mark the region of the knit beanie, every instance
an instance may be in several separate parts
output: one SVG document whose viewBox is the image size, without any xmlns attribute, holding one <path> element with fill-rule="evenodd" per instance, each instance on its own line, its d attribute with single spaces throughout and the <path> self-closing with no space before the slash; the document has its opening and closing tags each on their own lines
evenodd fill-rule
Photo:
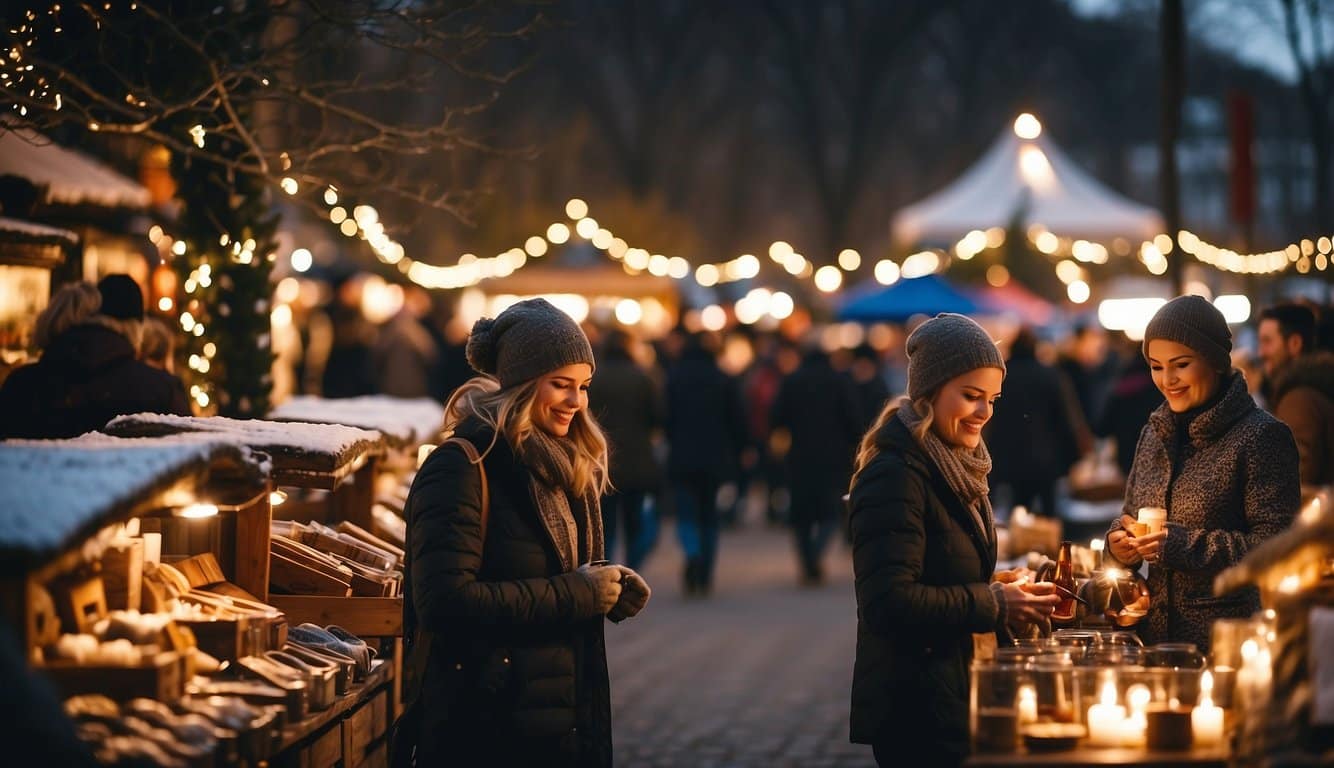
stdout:
<svg viewBox="0 0 1334 768">
<path fill-rule="evenodd" d="M 143 320 L 145 315 L 143 295 L 139 285 L 127 274 L 119 273 L 105 276 L 98 282 L 97 287 L 101 297 L 100 313 L 109 317 L 121 320 Z"/>
<path fill-rule="evenodd" d="M 596 367 L 590 343 L 580 327 L 571 317 L 545 300 L 537 298 L 519 302 L 504 310 L 497 318 L 482 318 L 474 324 L 466 348 L 466 356 L 469 363 L 478 372 L 496 377 L 504 389 L 524 382 L 570 364 L 585 363 Z"/>
<path fill-rule="evenodd" d="M 913 400 L 927 396 L 947 381 L 978 368 L 993 367 L 1005 372 L 1006 366 L 997 346 L 984 329 L 970 318 L 955 313 L 942 313 L 920 325 L 909 337 L 906 344 L 908 360 L 908 395 Z"/>
<path fill-rule="evenodd" d="M 1142 346 L 1142 354 L 1147 360 L 1149 342 L 1154 339 L 1162 339 L 1182 344 L 1199 354 L 1216 370 L 1228 372 L 1231 368 L 1232 335 L 1223 314 L 1207 300 L 1197 295 L 1187 295 L 1175 298 L 1163 305 L 1153 316 L 1146 328 Z"/>
</svg>

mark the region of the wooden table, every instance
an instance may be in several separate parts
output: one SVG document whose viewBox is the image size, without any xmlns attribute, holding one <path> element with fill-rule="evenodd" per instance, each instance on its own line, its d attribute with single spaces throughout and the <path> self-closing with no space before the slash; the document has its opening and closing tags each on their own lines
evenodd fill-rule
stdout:
<svg viewBox="0 0 1334 768">
<path fill-rule="evenodd" d="M 1102 768 L 1114 766 L 1133 766 L 1137 768 L 1226 768 L 1228 761 L 1227 750 L 1198 748 L 1184 751 L 1148 751 L 1141 749 L 1117 748 L 1091 748 L 1082 747 L 1069 751 L 1042 753 L 1030 753 L 1023 750 L 1008 754 L 974 754 L 963 763 L 970 768 L 1018 768 L 1030 766 L 1056 766 Z"/>
</svg>

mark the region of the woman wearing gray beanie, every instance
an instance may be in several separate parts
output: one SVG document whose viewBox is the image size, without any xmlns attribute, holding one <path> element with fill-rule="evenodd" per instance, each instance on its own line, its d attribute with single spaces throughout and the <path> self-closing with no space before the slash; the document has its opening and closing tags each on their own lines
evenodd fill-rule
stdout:
<svg viewBox="0 0 1334 768">
<path fill-rule="evenodd" d="M 1221 597 L 1213 594 L 1214 576 L 1240 561 L 1250 549 L 1291 525 L 1300 505 L 1299 459 L 1295 443 L 1288 427 L 1257 407 L 1248 392 L 1243 374 L 1230 365 L 1231 333 L 1221 312 L 1199 296 L 1182 296 L 1162 306 L 1146 327 L 1143 348 L 1155 384 L 1166 398 L 1142 429 L 1128 479 L 1122 516 L 1111 525 L 1106 546 L 1112 557 L 1131 569 L 1149 562 L 1150 610 L 1139 630 L 1145 642 L 1186 641 L 1208 652 L 1212 621 L 1226 617 L 1247 617 L 1260 609 L 1259 595 L 1253 588 Z M 1166 508 L 1165 528 L 1147 533 L 1135 527 L 1140 508 Z"/>
<path fill-rule="evenodd" d="M 404 510 L 408 523 L 404 634 L 413 640 L 407 673 L 410 706 L 396 730 L 394 764 L 415 765 L 609 766 L 612 762 L 609 689 L 603 623 L 634 617 L 649 600 L 649 586 L 631 568 L 606 564 L 599 501 L 608 488 L 607 442 L 587 408 L 587 390 L 596 364 L 588 338 L 571 318 L 543 299 L 531 299 L 475 324 L 466 349 L 469 362 L 481 375 L 460 386 L 446 406 L 445 431 L 473 445 L 482 472 L 459 447 L 446 444 L 432 453 L 416 476 Z"/>
<path fill-rule="evenodd" d="M 993 642 L 1011 626 L 1040 621 L 1050 614 L 1058 600 L 1051 585 L 992 582 L 998 550 L 986 479 L 992 463 L 981 434 L 1001 390 L 1006 366 L 994 342 L 980 326 L 962 315 L 941 314 L 919 326 L 908 338 L 908 398 L 887 406 L 861 441 L 850 492 L 850 519 L 858 611 L 858 642 L 852 693 L 851 741 L 871 744 L 879 765 L 900 765 L 906 744 L 919 759 L 915 764 L 958 765 L 968 753 L 968 666 L 973 654 L 974 634 L 988 635 Z"/>
</svg>

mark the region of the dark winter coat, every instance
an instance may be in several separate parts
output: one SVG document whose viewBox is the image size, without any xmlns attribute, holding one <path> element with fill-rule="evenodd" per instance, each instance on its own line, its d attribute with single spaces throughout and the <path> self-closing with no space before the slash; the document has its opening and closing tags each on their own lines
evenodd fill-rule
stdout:
<svg viewBox="0 0 1334 768">
<path fill-rule="evenodd" d="M 711 353 L 704 349 L 688 347 L 681 357 L 668 371 L 666 387 L 666 436 L 669 443 L 668 473 L 670 478 L 706 477 L 716 481 L 731 479 L 736 474 L 740 453 L 746 442 L 745 416 L 738 383 L 721 369 Z"/>
<path fill-rule="evenodd" d="M 102 428 L 115 416 L 144 412 L 191 415 L 190 405 L 181 381 L 173 375 L 137 360 L 133 346 L 123 335 L 104 326 L 91 324 L 72 327 L 54 339 L 38 362 L 14 370 L 0 389 L 0 438 L 69 438 Z"/>
<path fill-rule="evenodd" d="M 1149 566 L 1150 612 L 1139 628 L 1145 643 L 1176 641 L 1195 643 L 1205 653 L 1209 648 L 1211 623 L 1217 618 L 1249 616 L 1260 608 L 1258 593 L 1252 588 L 1216 598 L 1212 587 L 1216 574 L 1240 561 L 1253 547 L 1289 527 L 1300 504 L 1297 450 L 1289 428 L 1255 405 L 1240 371 L 1233 371 L 1222 384 L 1224 391 L 1196 414 L 1173 414 L 1165 403 L 1155 410 L 1141 434 L 1127 487 L 1123 512 L 1135 518 L 1140 507 L 1166 507 L 1168 532 L 1159 562 Z M 1118 518 L 1110 530 L 1122 527 Z"/>
<path fill-rule="evenodd" d="M 973 652 L 973 633 L 994 632 L 1003 616 L 989 584 L 996 562 L 994 530 L 983 532 L 904 424 L 894 417 L 876 437 L 881 452 L 861 472 L 852 488 L 850 520 L 858 611 L 858 640 L 852 692 L 851 735 L 852 742 L 899 744 L 945 763 L 961 761 L 968 751 L 969 666 Z"/>
<path fill-rule="evenodd" d="M 551 533 L 544 526 L 530 491 L 529 474 L 502 436 L 484 460 L 490 495 L 490 510 L 485 543 L 480 538 L 480 482 L 476 470 L 457 447 L 447 445 L 433 452 L 416 476 L 407 503 L 409 568 L 406 575 L 405 634 L 411 637 L 418 625 L 435 635 L 421 677 L 422 726 L 418 765 L 611 765 L 610 701 L 602 618 L 591 582 L 579 572 L 563 572 Z M 494 433 L 472 421 L 455 432 L 485 452 Z"/>
<path fill-rule="evenodd" d="M 609 440 L 611 481 L 616 490 L 622 492 L 640 492 L 657 491 L 661 482 L 661 471 L 653 451 L 654 432 L 662 427 L 664 407 L 659 389 L 652 377 L 624 353 L 608 351 L 599 364 L 589 392 L 589 406 Z"/>
<path fill-rule="evenodd" d="M 1078 457 L 1075 428 L 1070 419 L 1071 412 L 1059 370 L 1043 364 L 1030 354 L 1015 354 L 1007 361 L 1004 394 L 995 408 L 993 417 L 986 427 L 986 442 L 991 451 L 993 466 L 990 481 L 993 486 L 1003 483 L 1049 483 L 1065 474 Z"/>
<path fill-rule="evenodd" d="M 1316 486 L 1334 483 L 1334 354 L 1321 352 L 1297 358 L 1277 380 L 1274 388 L 1272 413 L 1292 431 L 1300 457 L 1300 474 L 1303 485 Z"/>
<path fill-rule="evenodd" d="M 850 378 L 834 369 L 823 352 L 811 352 L 795 371 L 783 379 L 769 420 L 773 428 L 786 428 L 792 438 L 785 462 L 790 483 L 821 489 L 836 489 L 839 497 L 848 486 L 856 446 L 865 428 L 857 393 Z"/>
</svg>

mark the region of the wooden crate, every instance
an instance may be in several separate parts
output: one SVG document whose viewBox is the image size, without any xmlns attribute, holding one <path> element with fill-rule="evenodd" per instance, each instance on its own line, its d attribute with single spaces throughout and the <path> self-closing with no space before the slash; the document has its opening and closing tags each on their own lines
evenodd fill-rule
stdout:
<svg viewBox="0 0 1334 768">
<path fill-rule="evenodd" d="M 144 660 L 140 666 L 120 666 L 80 664 L 66 660 L 54 660 L 36 668 L 49 678 L 65 697 L 83 694 L 102 694 L 119 701 L 143 697 L 169 703 L 180 698 L 184 688 L 184 670 L 181 656 L 173 652 L 162 652 Z"/>
<path fill-rule="evenodd" d="M 338 597 L 295 595 L 271 595 L 268 602 L 286 615 L 288 623 L 294 625 L 308 622 L 323 626 L 335 624 L 360 637 L 389 637 L 402 636 L 403 597 Z"/>
</svg>

